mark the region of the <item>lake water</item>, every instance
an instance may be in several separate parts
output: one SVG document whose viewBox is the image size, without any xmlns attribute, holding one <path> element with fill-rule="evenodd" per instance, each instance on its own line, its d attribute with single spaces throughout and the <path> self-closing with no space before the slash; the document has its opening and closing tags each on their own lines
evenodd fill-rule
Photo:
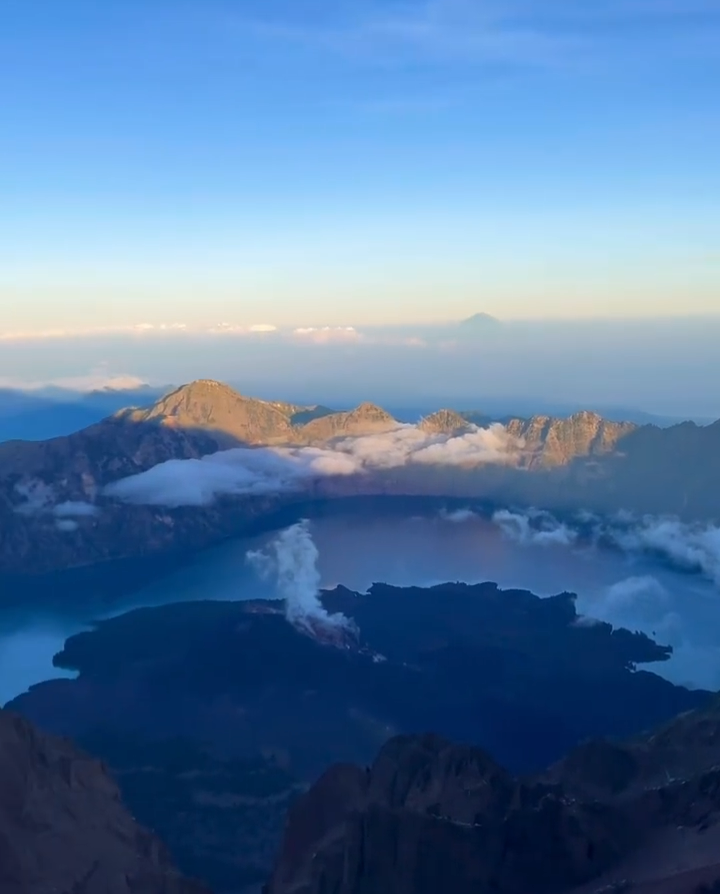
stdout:
<svg viewBox="0 0 720 894">
<path fill-rule="evenodd" d="M 632 559 L 619 553 L 558 545 L 522 545 L 510 539 L 489 521 L 474 517 L 457 522 L 441 518 L 340 518 L 313 521 L 311 531 L 319 552 L 319 568 L 324 588 L 340 583 L 360 592 L 376 581 L 399 585 L 428 585 L 449 581 L 496 581 L 502 587 L 521 587 L 546 597 L 566 590 L 579 593 L 578 609 L 582 614 L 648 633 L 676 650 L 671 661 L 651 668 L 677 683 L 720 689 L 720 590 L 702 578 L 675 572 L 648 559 Z M 228 600 L 277 597 L 272 584 L 261 580 L 246 560 L 247 550 L 262 548 L 273 535 L 252 540 L 232 541 L 197 555 L 191 564 L 122 599 L 113 614 L 138 607 L 201 599 Z M 83 616 L 40 616 L 15 611 L 0 618 L 0 705 L 37 682 L 61 675 L 51 662 L 67 637 L 86 628 L 92 619 L 85 609 Z"/>
</svg>

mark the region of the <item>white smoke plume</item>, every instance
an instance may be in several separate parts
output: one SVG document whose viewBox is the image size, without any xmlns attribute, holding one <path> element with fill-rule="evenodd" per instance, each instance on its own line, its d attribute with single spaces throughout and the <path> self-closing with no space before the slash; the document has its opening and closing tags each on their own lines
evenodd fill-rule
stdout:
<svg viewBox="0 0 720 894">
<path fill-rule="evenodd" d="M 130 503 L 171 507 L 208 505 L 221 496 L 278 492 L 298 489 L 311 480 L 336 476 L 358 475 L 410 465 L 462 466 L 467 467 L 508 462 L 522 446 L 500 424 L 484 429 L 477 428 L 460 436 L 434 435 L 426 433 L 416 426 L 404 425 L 385 433 L 341 439 L 329 447 L 269 448 L 235 448 L 199 459 L 173 460 L 160 464 L 143 473 L 113 483 L 104 489 L 105 495 Z"/>
<path fill-rule="evenodd" d="M 319 553 L 310 531 L 309 522 L 305 520 L 284 530 L 273 539 L 265 551 L 248 551 L 246 559 L 264 580 L 275 580 L 279 593 L 284 598 L 286 617 L 291 624 L 307 633 L 317 635 L 319 629 L 354 632 L 355 628 L 352 622 L 342 614 L 330 615 L 323 606 L 319 598 L 321 578 L 318 566 Z"/>
</svg>

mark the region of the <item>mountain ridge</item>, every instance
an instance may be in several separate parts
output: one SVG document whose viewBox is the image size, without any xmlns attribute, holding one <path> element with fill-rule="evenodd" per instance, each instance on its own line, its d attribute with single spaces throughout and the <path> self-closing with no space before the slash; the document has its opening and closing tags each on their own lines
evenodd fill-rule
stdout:
<svg viewBox="0 0 720 894">
<path fill-rule="evenodd" d="M 336 440 L 391 433 L 404 427 L 382 408 L 368 402 L 346 412 L 249 398 L 214 380 L 200 380 L 172 391 L 147 409 L 126 409 L 74 434 L 46 441 L 0 443 L 0 571 L 50 570 L 83 565 L 109 558 L 163 553 L 191 542 L 206 545 L 246 529 L 248 524 L 296 500 L 298 496 L 281 492 L 237 497 L 190 510 L 126 505 L 103 496 L 105 486 L 171 460 L 196 460 L 233 447 L 333 447 Z M 584 410 L 565 419 L 547 416 L 506 420 L 502 428 L 518 447 L 504 464 L 483 463 L 473 468 L 426 463 L 421 470 L 407 466 L 360 475 L 324 476 L 304 491 L 323 501 L 366 494 L 482 499 L 501 505 L 536 506 L 559 512 L 586 510 L 600 514 L 628 510 L 643 514 L 673 514 L 693 521 L 720 518 L 720 501 L 705 482 L 720 476 L 720 422 L 704 427 L 689 423 L 665 429 L 607 421 L 598 414 Z M 462 413 L 447 408 L 425 417 L 416 428 L 432 439 L 472 436 L 477 430 Z M 57 505 L 86 506 L 78 518 L 57 519 Z"/>
</svg>

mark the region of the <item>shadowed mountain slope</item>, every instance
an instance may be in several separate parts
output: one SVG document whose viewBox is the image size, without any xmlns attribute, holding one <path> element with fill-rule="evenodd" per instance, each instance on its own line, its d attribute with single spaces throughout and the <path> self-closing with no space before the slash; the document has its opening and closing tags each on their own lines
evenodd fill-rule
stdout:
<svg viewBox="0 0 720 894">
<path fill-rule="evenodd" d="M 121 802 L 118 789 L 99 762 L 86 756 L 66 741 L 42 734 L 24 719 L 0 709 L 0 890 L 5 894 L 46 894 L 53 891 L 76 894 L 210 894 L 202 885 L 183 879 L 173 867 L 160 842 L 136 823 Z"/>
<path fill-rule="evenodd" d="M 451 743 L 432 735 L 397 738 L 387 743 L 368 770 L 346 764 L 334 766 L 291 808 L 284 843 L 266 894 L 380 894 L 436 894 L 437 890 L 461 894 L 591 894 L 634 891 L 650 894 L 707 894 L 720 888 L 720 715 L 717 702 L 706 709 L 685 714 L 662 729 L 622 745 L 599 740 L 579 747 L 544 777 L 524 780 L 512 777 L 480 749 Z"/>
</svg>

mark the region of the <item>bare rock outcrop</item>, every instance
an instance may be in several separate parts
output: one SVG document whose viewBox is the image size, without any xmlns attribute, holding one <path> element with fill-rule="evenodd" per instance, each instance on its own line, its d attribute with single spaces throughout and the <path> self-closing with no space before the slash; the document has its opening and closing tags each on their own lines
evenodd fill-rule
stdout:
<svg viewBox="0 0 720 894">
<path fill-rule="evenodd" d="M 649 894 L 707 894 L 720 888 L 720 700 L 702 709 L 686 713 L 658 730 L 624 743 L 597 741 L 582 744 L 543 775 L 525 780 L 512 777 L 477 748 L 450 744 L 435 736 L 397 738 L 387 743 L 370 769 L 333 768 L 291 811 L 284 844 L 265 894 L 434 894 L 438 891 L 466 894 L 590 894 L 633 891 Z"/>
</svg>

